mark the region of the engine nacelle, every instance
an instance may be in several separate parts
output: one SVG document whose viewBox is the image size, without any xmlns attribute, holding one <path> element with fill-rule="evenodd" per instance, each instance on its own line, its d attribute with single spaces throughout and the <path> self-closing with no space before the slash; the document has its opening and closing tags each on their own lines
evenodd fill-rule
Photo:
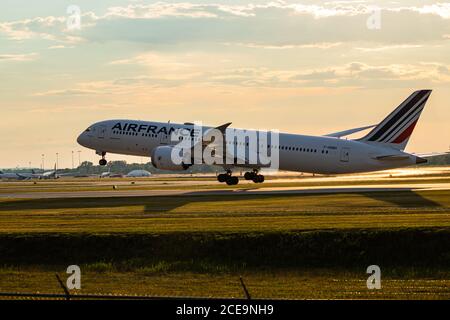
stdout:
<svg viewBox="0 0 450 320">
<path fill-rule="evenodd" d="M 177 153 L 181 159 L 181 151 L 177 150 L 174 146 L 161 146 L 156 148 L 155 148 L 151 156 L 151 162 L 154 167 L 158 169 L 164 170 L 177 171 L 186 170 L 192 165 L 187 161 L 182 161 L 179 163 L 175 163 L 172 159 L 172 155 Z M 184 158 L 188 159 L 188 155 L 185 155 Z"/>
</svg>

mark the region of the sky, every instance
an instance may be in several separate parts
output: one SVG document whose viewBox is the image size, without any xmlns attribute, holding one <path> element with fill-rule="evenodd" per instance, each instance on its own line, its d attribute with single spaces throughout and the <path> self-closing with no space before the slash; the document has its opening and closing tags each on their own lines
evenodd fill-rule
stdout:
<svg viewBox="0 0 450 320">
<path fill-rule="evenodd" d="M 433 93 L 407 147 L 410 152 L 448 151 L 450 144 L 450 3 L 433 1 L 248 1 L 234 0 L 136 1 L 114 0 L 99 1 L 83 0 L 1 0 L 0 5 L 0 168 L 41 167 L 43 153 L 46 167 L 53 167 L 58 152 L 59 167 L 72 167 L 72 152 L 77 166 L 79 150 L 81 160 L 99 161 L 94 151 L 83 148 L 75 143 L 79 133 L 96 121 L 117 118 L 156 121 L 187 122 L 199 121 L 212 127 L 231 121 L 236 128 L 275 129 L 285 132 L 318 135 L 378 123 L 413 91 L 419 89 L 434 89 Z M 106 159 L 145 162 L 149 159 L 111 155 Z"/>
</svg>

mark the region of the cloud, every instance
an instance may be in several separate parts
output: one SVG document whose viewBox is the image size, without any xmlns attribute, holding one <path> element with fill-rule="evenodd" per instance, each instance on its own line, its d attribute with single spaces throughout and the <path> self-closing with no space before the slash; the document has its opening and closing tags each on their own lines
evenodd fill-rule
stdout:
<svg viewBox="0 0 450 320">
<path fill-rule="evenodd" d="M 337 1 L 325 2 L 319 5 L 273 1 L 264 3 L 250 3 L 242 5 L 219 3 L 204 4 L 184 2 L 173 3 L 161 2 L 149 4 L 132 3 L 126 6 L 116 6 L 108 8 L 103 12 L 83 12 L 81 19 L 81 31 L 70 31 L 66 29 L 67 17 L 50 16 L 0 23 L 0 31 L 12 40 L 43 39 L 56 42 L 75 43 L 83 41 L 124 41 L 154 43 L 180 43 L 200 41 L 214 41 L 222 43 L 239 43 L 260 46 L 267 49 L 287 49 L 309 44 L 334 43 L 362 40 L 390 43 L 404 43 L 442 39 L 442 34 L 450 34 L 450 4 L 445 3 L 417 6 L 401 6 L 393 2 L 379 7 L 382 11 L 382 29 L 375 32 L 366 29 L 366 20 L 373 11 L 373 6 L 369 3 L 358 1 Z"/>
<path fill-rule="evenodd" d="M 0 22 L 0 32 L 6 35 L 9 39 L 19 41 L 34 39 L 39 39 L 59 42 L 72 43 L 77 43 L 83 40 L 81 36 L 72 31 L 67 29 L 67 17 L 63 16 L 60 17 L 48 16 L 46 17 L 37 17 L 33 18 L 8 22 Z M 81 18 L 83 28 L 94 26 L 97 18 L 93 12 L 84 13 Z"/>
<path fill-rule="evenodd" d="M 293 80 L 333 80 L 337 78 L 336 71 L 336 70 L 331 69 L 329 70 L 313 71 L 309 71 L 302 73 L 296 75 L 291 78 Z"/>
<path fill-rule="evenodd" d="M 72 46 L 62 45 L 54 45 L 47 48 L 50 49 L 61 49 L 74 48 L 73 44 Z"/>
<path fill-rule="evenodd" d="M 430 5 L 425 5 L 421 7 L 409 7 L 403 8 L 403 10 L 410 10 L 418 12 L 422 14 L 428 14 L 435 15 L 439 16 L 444 19 L 450 19 L 450 3 L 438 3 Z"/>
<path fill-rule="evenodd" d="M 142 65 L 154 68 L 161 68 L 167 70 L 167 71 L 176 70 L 187 68 L 191 66 L 190 64 L 185 62 L 181 62 L 175 57 L 164 56 L 153 52 L 149 52 L 151 53 L 146 53 L 137 55 L 131 58 L 116 60 L 109 63 L 112 65 L 122 65 L 135 64 Z"/>
<path fill-rule="evenodd" d="M 218 14 L 214 12 L 215 10 L 211 10 L 212 6 L 187 3 L 167 3 L 160 2 L 148 5 L 140 4 L 131 4 L 125 7 L 114 7 L 108 8 L 106 14 L 101 18 L 106 19 L 115 19 L 119 18 L 136 19 L 154 19 L 166 17 L 176 17 L 199 18 L 217 18 Z M 216 10 L 220 11 L 218 7 L 214 6 Z M 223 12 L 227 12 L 224 9 Z M 233 11 L 229 11 L 231 14 Z"/>
<path fill-rule="evenodd" d="M 302 69 L 298 70 L 257 67 L 210 69 L 201 69 L 195 65 L 191 65 L 197 72 L 193 72 L 190 68 L 183 69 L 169 68 L 152 69 L 150 73 L 104 81 L 97 81 L 78 83 L 69 89 L 55 90 L 36 94 L 36 96 L 62 96 L 85 95 L 126 95 L 133 96 L 145 94 L 151 96 L 151 91 L 160 88 L 201 88 L 205 90 L 212 88 L 242 88 L 246 87 L 259 88 L 351 88 L 388 88 L 410 86 L 418 86 L 435 84 L 446 85 L 450 84 L 450 71 L 449 66 L 441 63 L 418 63 L 412 64 L 404 63 L 377 65 L 356 61 L 349 63 L 321 68 Z M 170 57 L 168 57 L 163 63 L 170 63 Z M 152 52 L 152 56 L 159 60 L 156 54 Z"/>
<path fill-rule="evenodd" d="M 98 94 L 99 92 L 94 90 L 76 89 L 63 89 L 61 90 L 52 90 L 41 92 L 35 93 L 34 96 L 44 97 L 47 96 L 74 96 L 89 95 Z"/>
<path fill-rule="evenodd" d="M 102 18 L 154 19 L 166 17 L 211 18 L 222 18 L 235 16 L 240 17 L 254 17 L 265 11 L 285 10 L 289 13 L 309 15 L 317 19 L 341 16 L 345 16 L 349 17 L 361 15 L 368 15 L 373 13 L 376 8 L 388 12 L 397 12 L 406 11 L 417 12 L 421 14 L 426 14 L 435 15 L 445 19 L 450 19 L 450 4 L 446 3 L 439 3 L 431 5 L 415 6 L 392 6 L 387 5 L 379 6 L 363 1 L 334 1 L 326 2 L 320 5 L 313 4 L 293 3 L 288 3 L 284 1 L 271 1 L 259 4 L 251 3 L 242 5 L 213 3 L 209 4 L 202 4 L 183 2 L 174 3 L 160 2 L 149 4 L 130 4 L 127 6 L 118 6 L 109 8 Z"/>
<path fill-rule="evenodd" d="M 367 52 L 376 52 L 392 50 L 407 49 L 412 49 L 423 48 L 424 46 L 425 45 L 401 44 L 399 45 L 388 45 L 384 46 L 366 47 L 356 47 L 355 49 L 360 51 Z"/>
<path fill-rule="evenodd" d="M 320 43 L 298 44 L 271 44 L 265 43 L 267 44 L 261 43 L 224 43 L 224 45 L 229 46 L 240 46 L 249 48 L 262 49 L 275 50 L 298 49 L 328 49 L 337 47 L 343 44 L 340 42 L 324 42 Z"/>
<path fill-rule="evenodd" d="M 349 86 L 372 88 L 386 88 L 410 86 L 418 86 L 430 84 L 439 84 L 450 83 L 450 74 L 448 66 L 440 63 L 395 64 L 383 65 L 372 65 L 360 62 L 354 62 L 339 66 L 331 67 L 321 70 L 306 71 L 300 73 L 291 79 L 298 80 L 305 85 L 342 87 Z"/>
<path fill-rule="evenodd" d="M 373 13 L 374 8 L 390 12 L 410 11 L 425 14 L 435 15 L 445 19 L 450 19 L 450 3 L 438 3 L 430 5 L 414 6 L 397 6 L 394 4 L 376 5 L 362 1 L 333 1 L 325 2 L 320 5 L 299 3 L 288 3 L 284 1 L 269 1 L 261 4 L 250 3 L 242 5 L 219 3 L 202 4 L 183 2 L 174 3 L 160 2 L 149 4 L 130 4 L 127 6 L 118 6 L 109 8 L 102 18 L 117 18 L 150 19 L 165 17 L 215 18 L 222 18 L 226 16 L 254 17 L 264 10 L 285 10 L 293 13 L 310 15 L 316 18 L 325 18 L 337 16 L 346 16 L 367 15 Z"/>
<path fill-rule="evenodd" d="M 0 54 L 0 62 L 5 61 L 23 62 L 24 61 L 31 61 L 36 59 L 38 55 L 35 53 L 32 53 L 28 54 Z"/>
</svg>

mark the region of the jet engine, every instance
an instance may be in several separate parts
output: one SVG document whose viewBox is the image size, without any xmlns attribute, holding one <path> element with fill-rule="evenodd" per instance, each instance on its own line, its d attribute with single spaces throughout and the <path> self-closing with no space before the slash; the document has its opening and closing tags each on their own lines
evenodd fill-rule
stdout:
<svg viewBox="0 0 450 320">
<path fill-rule="evenodd" d="M 171 146 L 159 146 L 153 150 L 151 157 L 151 161 L 153 166 L 158 169 L 165 170 L 176 171 L 187 170 L 191 166 L 190 161 L 186 161 L 191 157 L 186 154 L 182 155 L 182 149 Z"/>
</svg>

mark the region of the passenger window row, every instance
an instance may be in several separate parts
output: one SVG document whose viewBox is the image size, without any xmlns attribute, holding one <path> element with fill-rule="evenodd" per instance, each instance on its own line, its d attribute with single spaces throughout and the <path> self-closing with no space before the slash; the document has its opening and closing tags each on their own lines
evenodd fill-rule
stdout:
<svg viewBox="0 0 450 320">
<path fill-rule="evenodd" d="M 267 148 L 270 149 L 278 149 L 288 151 L 306 152 L 313 153 L 317 153 L 318 151 L 317 149 L 309 148 L 298 147 L 286 146 L 280 146 L 268 145 Z M 233 141 L 235 142 L 228 142 L 228 144 L 240 145 L 244 145 L 244 143 L 243 142 L 239 142 Z M 327 154 L 330 152 L 327 150 L 322 150 L 321 153 L 323 154 Z M 246 146 L 249 146 L 249 142 L 245 143 Z"/>
<path fill-rule="evenodd" d="M 280 146 L 268 145 L 268 149 L 272 148 L 273 149 L 277 149 L 289 151 L 306 152 L 313 153 L 317 153 L 317 149 L 309 148 L 298 147 L 286 146 Z M 129 132 L 117 131 L 113 131 L 113 134 L 120 135 L 128 135 L 137 136 L 138 134 L 139 133 Z M 142 133 L 142 136 L 155 138 L 159 136 L 157 134 L 143 133 Z M 228 144 L 240 145 L 244 145 L 243 142 L 232 141 L 228 141 Z M 178 138 L 180 141 L 183 140 L 188 139 L 188 137 L 182 136 Z M 327 150 L 322 150 L 321 153 L 323 154 L 327 154 L 330 152 Z M 192 138 L 190 139 L 198 142 L 199 138 L 195 138 L 189 137 Z M 248 141 L 245 145 L 250 146 L 249 145 Z"/>
<path fill-rule="evenodd" d="M 133 132 L 115 131 L 111 132 L 115 135 L 124 135 L 133 136 L 137 136 L 140 134 Z M 144 137 L 149 137 L 156 138 L 160 135 L 159 134 L 147 133 L 142 133 L 141 136 Z M 180 139 L 178 140 L 185 140 L 189 139 L 189 137 L 183 136 L 178 138 Z M 197 137 L 194 138 L 190 137 L 190 139 L 195 141 L 199 141 L 199 138 Z"/>
<path fill-rule="evenodd" d="M 130 132 L 117 131 L 113 131 L 113 134 L 116 135 L 123 135 L 134 136 L 138 136 L 138 133 Z M 157 137 L 157 134 L 152 134 L 143 133 L 140 135 L 144 136 L 149 137 Z"/>
</svg>

